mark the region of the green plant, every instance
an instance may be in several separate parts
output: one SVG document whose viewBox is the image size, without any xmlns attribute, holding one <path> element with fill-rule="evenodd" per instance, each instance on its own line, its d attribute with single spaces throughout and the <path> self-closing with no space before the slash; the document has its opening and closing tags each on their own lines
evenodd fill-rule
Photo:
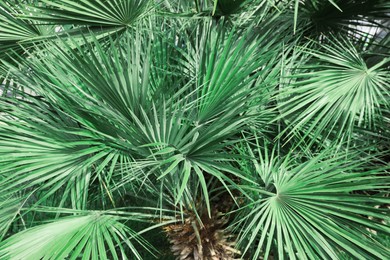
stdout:
<svg viewBox="0 0 390 260">
<path fill-rule="evenodd" d="M 0 4 L 0 259 L 7 259 L 239 259 L 389 259 L 389 175 L 388 170 L 390 58 L 388 44 L 389 6 L 385 0 L 371 1 L 217 1 L 87 0 L 77 1 L 37 0 L 23 1 L 3 0 Z"/>
</svg>

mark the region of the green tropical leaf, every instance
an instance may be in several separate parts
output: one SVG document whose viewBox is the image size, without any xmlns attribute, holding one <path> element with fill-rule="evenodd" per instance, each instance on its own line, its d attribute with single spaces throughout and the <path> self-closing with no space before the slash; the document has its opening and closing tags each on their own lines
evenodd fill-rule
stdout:
<svg viewBox="0 0 390 260">
<path fill-rule="evenodd" d="M 298 29 L 305 30 L 305 35 L 317 36 L 324 34 L 328 36 L 331 34 L 341 34 L 348 35 L 351 39 L 363 37 L 373 34 L 380 28 L 387 30 L 389 25 L 385 22 L 389 20 L 389 10 L 390 6 L 386 0 L 371 0 L 373 1 L 361 0 L 356 1 L 352 0 L 341 1 L 343 0 L 325 1 L 309 0 L 311 1 L 305 1 L 304 4 L 300 5 L 299 16 L 297 19 Z"/>
<path fill-rule="evenodd" d="M 163 259 L 183 258 L 208 259 L 388 259 L 389 214 L 389 82 L 389 4 L 384 0 L 273 1 L 203 0 L 190 1 L 106 0 L 4 0 L 0 5 L 0 259 L 148 259 L 153 256 Z M 161 254 L 156 254 L 151 244 L 159 248 Z"/>
<path fill-rule="evenodd" d="M 0 208 L 0 241 L 5 237 L 10 227 L 13 222 L 17 218 L 20 213 L 21 208 L 22 208 L 25 201 L 23 201 L 22 196 L 19 194 L 13 194 L 13 195 L 1 197 Z"/>
<path fill-rule="evenodd" d="M 56 220 L 49 223 L 30 228 L 11 237 L 0 243 L 0 258 L 5 259 L 76 259 L 80 257 L 83 259 L 129 259 L 129 251 L 136 259 L 142 259 L 135 246 L 133 241 L 141 242 L 136 233 L 119 221 L 120 218 L 110 215 L 105 215 L 97 212 L 92 214 L 81 216 L 64 217 Z"/>
<path fill-rule="evenodd" d="M 253 180 L 257 180 L 258 184 L 248 186 L 248 193 L 252 201 L 240 210 L 236 223 L 240 229 L 240 241 L 247 251 L 253 252 L 255 259 L 263 254 L 265 259 L 272 254 L 280 259 L 338 259 L 338 249 L 358 259 L 376 258 L 378 259 L 389 258 L 390 251 L 379 243 L 376 233 L 389 234 L 390 230 L 387 224 L 389 210 L 385 208 L 378 208 L 377 205 L 384 205 L 389 203 L 389 199 L 382 196 L 380 191 L 388 188 L 388 175 L 384 169 L 365 169 L 364 160 L 348 155 L 331 155 L 332 150 L 328 149 L 313 157 L 300 161 L 289 153 L 285 156 L 281 156 L 277 151 L 277 146 L 274 146 L 271 154 L 257 148 L 253 166 L 245 166 L 248 175 L 253 176 Z M 375 190 L 379 192 L 374 195 L 362 195 L 359 191 Z M 370 217 L 378 219 L 374 222 Z"/>
<path fill-rule="evenodd" d="M 350 139 L 356 126 L 372 129 L 381 123 L 380 118 L 381 110 L 388 108 L 388 93 L 389 79 L 388 74 L 383 66 L 388 59 L 384 59 L 370 68 L 350 42 L 334 40 L 334 44 L 323 47 L 323 52 L 312 49 L 306 49 L 308 61 L 299 65 L 303 68 L 294 70 L 289 77 L 288 87 L 281 90 L 277 107 L 281 114 L 279 118 L 285 118 L 291 122 L 290 128 L 286 129 L 292 135 L 299 131 L 303 133 L 302 138 L 310 136 L 311 140 L 310 145 L 318 138 L 330 138 L 341 141 Z"/>
<path fill-rule="evenodd" d="M 55 30 L 54 26 L 45 24 L 37 24 L 28 20 L 22 20 L 17 17 L 21 14 L 21 12 L 18 5 L 7 0 L 0 2 L 0 59 L 8 59 L 8 55 L 12 52 L 22 53 L 23 51 L 20 45 L 21 44 L 29 45 L 31 42 L 35 42 L 40 41 L 48 35 L 53 35 Z M 0 82 L 2 76 L 4 76 L 0 74 Z"/>
<path fill-rule="evenodd" d="M 308 5 L 318 6 L 320 3 L 320 1 L 316 0 L 300 1 L 302 0 L 294 0 L 294 33 L 296 32 L 297 28 L 298 17 L 299 9 L 299 4 L 303 3 L 303 6 Z M 332 11 L 334 11 L 336 10 L 340 12 L 343 12 L 343 10 L 336 4 L 337 0 L 336 2 L 332 0 L 328 0 L 327 3 L 327 4 L 332 6 L 333 8 L 337 8 Z"/>
<path fill-rule="evenodd" d="M 150 9 L 150 5 L 151 1 L 147 0 L 116 0 L 112 1 L 104 0 L 94 0 L 72 1 L 67 0 L 63 1 L 53 0 L 44 0 L 41 2 L 45 3 L 46 7 L 35 6 L 26 6 L 27 10 L 32 14 L 29 18 L 34 18 L 32 19 L 58 24 L 75 24 L 79 25 L 119 27 L 124 28 L 134 25 L 135 22 L 145 16 Z"/>
</svg>

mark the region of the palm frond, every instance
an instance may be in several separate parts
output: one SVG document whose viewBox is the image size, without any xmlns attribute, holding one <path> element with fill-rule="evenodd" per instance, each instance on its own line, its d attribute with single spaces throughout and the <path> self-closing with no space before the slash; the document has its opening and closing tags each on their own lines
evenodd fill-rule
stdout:
<svg viewBox="0 0 390 260">
<path fill-rule="evenodd" d="M 37 27 L 27 21 L 23 21 L 16 18 L 14 15 L 17 12 L 12 4 L 8 1 L 4 1 L 0 3 L 0 20 L 1 24 L 0 35 L 0 42 L 4 43 L 11 42 L 15 42 L 23 40 L 30 39 L 36 37 L 40 35 Z"/>
<path fill-rule="evenodd" d="M 16 193 L 11 195 L 1 197 L 0 208 L 0 242 L 6 235 L 11 225 L 18 216 L 25 201 L 20 194 Z"/>
<path fill-rule="evenodd" d="M 40 190 L 46 190 L 45 194 L 38 202 L 42 201 L 51 196 L 61 188 L 66 188 L 63 195 L 62 200 L 68 199 L 68 196 L 72 195 L 72 200 L 76 208 L 85 208 L 86 201 L 82 202 L 80 198 L 85 196 L 82 191 L 87 192 L 90 178 L 92 182 L 93 180 L 100 177 L 101 171 L 104 167 L 113 168 L 110 163 L 114 163 L 121 156 L 118 151 L 113 148 L 104 147 L 104 144 L 94 141 L 90 132 L 82 131 L 72 131 L 70 126 L 66 131 L 70 131 L 65 136 L 59 137 L 65 132 L 52 129 L 43 129 L 39 127 L 41 118 L 35 118 L 34 122 L 22 122 L 7 120 L 1 127 L 1 137 L 2 155 L 1 164 L 3 165 L 1 173 L 3 177 L 1 184 L 4 188 L 1 192 L 1 196 L 9 196 L 13 194 L 15 190 L 28 190 L 35 189 L 38 185 Z M 79 185 L 76 190 L 80 191 L 75 198 L 73 188 L 71 184 Z M 103 178 L 101 185 L 108 181 L 109 183 L 109 178 Z M 51 121 L 54 127 L 58 126 L 59 122 Z M 91 171 L 96 174 L 91 176 Z M 20 110 L 17 115 L 21 115 Z M 46 122 L 50 122 L 46 117 Z M 91 170 L 96 166 L 96 170 Z"/>
<path fill-rule="evenodd" d="M 365 0 L 353 1 L 343 1 L 339 0 L 331 1 L 324 1 L 310 0 L 304 2 L 301 6 L 300 11 L 300 17 L 294 19 L 299 22 L 298 29 L 305 30 L 305 34 L 318 37 L 322 34 L 326 35 L 333 34 L 339 34 L 341 33 L 352 38 L 364 37 L 367 33 L 371 33 L 381 29 L 389 29 L 388 25 L 389 17 L 389 10 L 390 6 L 386 0 L 375 0 L 369 1 Z"/>
<path fill-rule="evenodd" d="M 316 6 L 320 4 L 318 0 L 307 0 L 309 1 L 294 0 L 294 33 L 296 32 L 297 28 L 298 17 L 299 9 L 299 5 L 303 3 L 303 6 L 308 5 L 312 5 Z M 342 9 L 335 3 L 338 2 L 333 0 L 329 0 L 325 3 L 331 8 L 333 8 L 333 12 L 337 10 L 337 11 L 342 12 Z"/>
<path fill-rule="evenodd" d="M 149 242 L 161 248 L 164 260 L 175 253 L 181 258 L 234 258 L 243 251 L 243 258 L 258 259 L 390 259 L 385 237 L 389 236 L 388 197 L 389 90 L 388 3 L 383 0 L 274 1 L 202 0 L 191 1 L 107 0 L 5 0 L 0 6 L 0 259 L 106 259 L 149 258 L 154 252 Z"/>
<path fill-rule="evenodd" d="M 7 239 L 0 243 L 0 257 L 4 259 L 62 259 L 66 258 L 75 259 L 80 257 L 83 259 L 127 259 L 130 251 L 136 259 L 142 259 L 135 246 L 134 241 L 146 246 L 134 231 L 119 221 L 121 219 L 116 216 L 103 214 L 98 212 L 91 214 L 66 217 L 60 218 L 49 223 L 30 228 L 15 235 Z"/>
<path fill-rule="evenodd" d="M 27 10 L 32 14 L 28 18 L 56 24 L 71 24 L 104 27 L 117 27 L 126 28 L 129 26 L 133 26 L 135 22 L 145 16 L 151 8 L 151 1 L 147 0 L 116 0 L 112 1 L 104 0 L 89 0 L 76 2 L 74 1 L 43 0 L 46 6 L 42 7 L 36 5 L 26 6 Z"/>
<path fill-rule="evenodd" d="M 19 3 L 15 3 L 12 1 L 5 0 L 5 1 L 0 2 L 0 60 L 6 60 L 8 61 L 13 60 L 9 57 L 12 56 L 21 55 L 25 53 L 24 48 L 31 47 L 33 43 L 41 42 L 42 40 L 51 35 L 55 35 L 55 26 L 42 23 L 38 24 L 30 20 L 23 20 L 19 19 L 18 15 L 24 14 L 20 9 Z M 0 84 L 7 78 L 8 70 L 0 67 Z"/>
<path fill-rule="evenodd" d="M 318 138 L 328 138 L 341 141 L 350 139 L 354 132 L 354 126 L 364 127 L 370 129 L 381 123 L 380 119 L 381 109 L 388 107 L 388 94 L 389 78 L 386 69 L 382 67 L 388 59 L 385 59 L 369 68 L 363 59 L 350 42 L 335 40 L 333 44 L 325 47 L 320 51 L 309 49 L 305 50 L 308 54 L 309 61 L 304 63 L 289 76 L 288 88 L 282 89 L 279 95 L 280 99 L 277 106 L 281 113 L 280 117 L 289 120 L 291 124 L 288 130 L 291 135 L 299 131 L 303 132 L 302 139 L 310 135 L 312 143 Z"/>
<path fill-rule="evenodd" d="M 247 174 L 252 176 L 258 182 L 257 186 L 248 185 L 248 193 L 251 199 L 246 206 L 239 210 L 236 224 L 240 225 L 240 240 L 246 252 L 251 251 L 256 259 L 262 254 L 266 260 L 271 254 L 280 259 L 339 259 L 339 250 L 358 259 L 376 258 L 383 259 L 390 257 L 390 252 L 378 242 L 377 232 L 383 234 L 389 234 L 390 230 L 387 225 L 389 209 L 377 206 L 388 204 L 390 199 L 381 196 L 381 191 L 388 189 L 388 174 L 385 169 L 376 168 L 372 170 L 363 165 L 364 159 L 343 155 L 331 155 L 331 150 L 326 150 L 311 158 L 301 160 L 290 153 L 285 156 L 280 156 L 277 145 L 268 153 L 266 143 L 265 150 L 258 148 L 253 154 L 256 158 L 251 166 L 246 166 Z M 361 191 L 378 191 L 375 195 L 363 195 Z"/>
</svg>

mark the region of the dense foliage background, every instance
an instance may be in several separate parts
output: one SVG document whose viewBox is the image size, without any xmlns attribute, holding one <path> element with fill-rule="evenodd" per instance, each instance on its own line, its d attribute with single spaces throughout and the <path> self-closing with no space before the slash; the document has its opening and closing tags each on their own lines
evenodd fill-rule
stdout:
<svg viewBox="0 0 390 260">
<path fill-rule="evenodd" d="M 390 259 L 389 219 L 390 97 L 390 2 L 385 0 L 155 0 L 0 0 L 0 259 L 269 259 Z"/>
</svg>

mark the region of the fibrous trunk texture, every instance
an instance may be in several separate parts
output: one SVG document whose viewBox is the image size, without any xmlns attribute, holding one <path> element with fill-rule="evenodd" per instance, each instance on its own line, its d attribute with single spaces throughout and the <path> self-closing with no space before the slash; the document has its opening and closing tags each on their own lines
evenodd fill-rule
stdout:
<svg viewBox="0 0 390 260">
<path fill-rule="evenodd" d="M 215 209 L 212 212 L 211 219 L 207 214 L 203 214 L 200 218 L 200 222 L 194 213 L 188 213 L 188 216 L 184 220 L 166 227 L 164 229 L 172 246 L 171 247 L 173 254 L 177 256 L 176 260 L 232 260 L 241 253 L 234 248 L 235 242 L 224 227 L 229 219 L 222 213 Z"/>
</svg>

